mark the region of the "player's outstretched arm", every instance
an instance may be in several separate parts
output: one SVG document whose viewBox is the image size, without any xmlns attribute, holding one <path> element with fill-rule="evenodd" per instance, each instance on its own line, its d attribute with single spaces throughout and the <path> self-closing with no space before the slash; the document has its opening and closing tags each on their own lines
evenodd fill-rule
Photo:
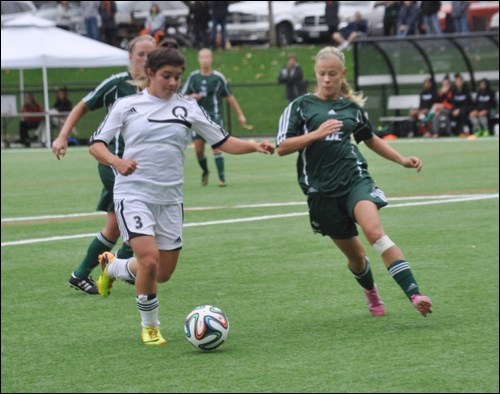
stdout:
<svg viewBox="0 0 500 394">
<path fill-rule="evenodd" d="M 386 142 L 379 137 L 375 135 L 369 140 L 364 140 L 365 144 L 372 150 L 379 155 L 384 158 L 400 164 L 406 168 L 415 168 L 419 173 L 422 168 L 422 160 L 415 156 L 411 156 L 407 157 L 403 156 L 393 148 Z"/>
<path fill-rule="evenodd" d="M 231 136 L 219 147 L 224 152 L 232 154 L 243 154 L 257 152 L 267 154 L 273 154 L 276 148 L 270 142 L 266 140 L 259 143 L 256 142 L 244 140 Z"/>
</svg>

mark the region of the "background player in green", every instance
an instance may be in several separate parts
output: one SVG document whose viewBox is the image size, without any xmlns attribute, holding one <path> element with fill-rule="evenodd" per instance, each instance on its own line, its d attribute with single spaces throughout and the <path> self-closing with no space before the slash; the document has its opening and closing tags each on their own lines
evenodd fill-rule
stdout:
<svg viewBox="0 0 500 394">
<path fill-rule="evenodd" d="M 432 311 L 432 303 L 428 297 L 420 294 L 419 288 L 408 263 L 402 252 L 385 233 L 381 224 L 378 209 L 388 204 L 385 195 L 376 185 L 367 171 L 367 163 L 355 144 L 350 141 L 352 135 L 357 143 L 362 141 L 372 150 L 383 158 L 393 161 L 407 168 L 415 168 L 419 173 L 423 164 L 417 156 L 404 157 L 375 134 L 362 109 L 365 99 L 351 90 L 345 78 L 346 71 L 343 53 L 334 47 L 326 47 L 317 54 L 315 65 L 317 87 L 314 94 L 307 94 L 298 98 L 287 107 L 280 118 L 277 137 L 278 154 L 282 156 L 299 151 L 297 163 L 298 181 L 308 200 L 310 222 L 314 232 L 329 236 L 348 259 L 348 266 L 363 289 L 372 315 L 381 316 L 385 314 L 385 308 L 375 285 L 369 261 L 359 238 L 356 223 L 360 226 L 366 238 L 379 254 L 392 277 L 398 283 L 412 303 L 424 317 Z"/>
<path fill-rule="evenodd" d="M 212 68 L 212 50 L 204 48 L 199 51 L 198 58 L 200 68 L 192 72 L 188 77 L 182 89 L 182 93 L 186 95 L 190 95 L 197 100 L 199 105 L 206 111 L 213 121 L 223 127 L 223 113 L 222 100 L 225 96 L 235 112 L 241 125 L 246 128 L 250 128 L 244 115 L 237 101 L 232 94 L 225 76 L 220 72 Z M 209 172 L 207 162 L 204 151 L 205 145 L 205 140 L 194 133 L 193 138 L 196 155 L 200 166 L 203 170 L 202 177 L 202 185 L 207 185 Z M 221 186 L 226 186 L 226 181 L 224 171 L 224 160 L 222 151 L 219 149 L 213 149 L 215 161 Z"/>
<path fill-rule="evenodd" d="M 68 116 L 58 136 L 52 144 L 52 150 L 58 159 L 64 156 L 68 147 L 67 139 L 76 123 L 89 111 L 104 107 L 109 110 L 116 99 L 138 93 L 138 89 L 132 82 L 141 75 L 148 53 L 155 48 L 155 41 L 150 35 L 136 37 L 131 42 L 129 48 L 129 56 L 130 60 L 129 71 L 112 75 L 101 83 L 96 89 L 85 96 L 73 109 Z M 89 276 L 91 272 L 98 264 L 98 256 L 104 252 L 112 249 L 120 235 L 114 210 L 113 197 L 113 190 L 115 175 L 113 168 L 98 163 L 98 170 L 103 186 L 97 210 L 108 212 L 105 226 L 90 243 L 85 256 L 78 267 L 70 274 L 69 285 L 88 294 L 97 295 L 98 291 L 93 281 Z M 111 141 L 108 145 L 109 150 L 120 157 L 123 153 L 123 138 L 120 136 Z M 130 258 L 133 254 L 132 250 L 128 244 L 123 244 L 116 254 L 122 258 Z"/>
</svg>

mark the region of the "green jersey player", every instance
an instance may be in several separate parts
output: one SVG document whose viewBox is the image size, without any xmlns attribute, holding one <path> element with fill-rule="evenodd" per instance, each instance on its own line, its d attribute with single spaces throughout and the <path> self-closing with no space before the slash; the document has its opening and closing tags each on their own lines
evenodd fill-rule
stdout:
<svg viewBox="0 0 500 394">
<path fill-rule="evenodd" d="M 193 71 L 188 77 L 182 89 L 182 94 L 189 95 L 197 100 L 199 105 L 207 112 L 211 119 L 221 126 L 223 126 L 223 113 L 222 100 L 225 97 L 237 115 L 241 125 L 246 128 L 252 128 L 247 123 L 246 119 L 237 101 L 232 94 L 225 76 L 217 70 L 213 70 L 212 65 L 212 51 L 209 49 L 200 49 L 198 57 L 200 69 Z M 202 137 L 194 133 L 193 138 L 196 155 L 200 166 L 202 169 L 202 186 L 207 185 L 209 172 L 207 162 L 204 151 L 205 141 Z M 224 159 L 221 149 L 213 149 L 215 161 L 221 186 L 226 186 L 226 182 L 224 170 Z"/>
<path fill-rule="evenodd" d="M 407 168 L 414 168 L 420 172 L 423 163 L 417 156 L 404 157 L 374 133 L 362 110 L 365 98 L 352 92 L 345 78 L 346 72 L 343 53 L 334 47 L 326 47 L 317 54 L 315 65 L 317 88 L 314 94 L 307 94 L 298 98 L 288 105 L 280 118 L 277 137 L 277 151 L 280 156 L 298 152 L 297 169 L 298 181 L 308 200 L 310 222 L 314 232 L 330 237 L 348 259 L 348 266 L 363 289 L 372 315 L 381 316 L 385 314 L 385 308 L 375 285 L 369 261 L 359 237 L 356 224 L 360 226 L 368 241 L 381 256 L 388 271 L 417 309 L 424 317 L 433 310 L 430 298 L 421 294 L 408 262 L 400 249 L 384 232 L 377 210 L 388 204 L 384 194 L 375 184 L 368 172 L 366 161 L 352 140 L 358 143 L 363 142 L 372 150 L 384 158 L 395 162 Z"/>
</svg>

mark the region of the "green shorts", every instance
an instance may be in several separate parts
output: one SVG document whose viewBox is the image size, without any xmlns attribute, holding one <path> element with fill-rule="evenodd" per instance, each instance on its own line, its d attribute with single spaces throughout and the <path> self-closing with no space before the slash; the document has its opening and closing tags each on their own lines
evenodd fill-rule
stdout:
<svg viewBox="0 0 500 394">
<path fill-rule="evenodd" d="M 364 179 L 357 183 L 349 193 L 338 197 L 331 197 L 324 195 L 319 192 L 313 192 L 308 194 L 308 201 L 310 222 L 313 232 L 336 239 L 347 239 L 359 235 L 354 217 L 354 207 L 359 201 L 366 200 L 374 202 L 379 209 L 387 205 L 387 200 L 382 190 L 377 187 L 371 179 Z"/>
<path fill-rule="evenodd" d="M 98 211 L 110 212 L 114 212 L 113 192 L 115 177 L 114 171 L 111 167 L 100 164 L 98 164 L 99 175 L 101 179 L 103 186 L 97 208 Z"/>
</svg>

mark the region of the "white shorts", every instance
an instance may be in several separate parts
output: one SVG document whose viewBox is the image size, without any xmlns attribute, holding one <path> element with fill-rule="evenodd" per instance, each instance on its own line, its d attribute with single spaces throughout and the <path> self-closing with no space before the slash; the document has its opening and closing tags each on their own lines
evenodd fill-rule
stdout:
<svg viewBox="0 0 500 394">
<path fill-rule="evenodd" d="M 159 250 L 174 250 L 182 248 L 183 208 L 182 203 L 165 205 L 148 203 L 137 200 L 126 200 L 114 199 L 116 217 L 123 241 L 125 242 L 133 238 L 144 235 L 150 235 L 155 237 L 157 244 Z"/>
</svg>

